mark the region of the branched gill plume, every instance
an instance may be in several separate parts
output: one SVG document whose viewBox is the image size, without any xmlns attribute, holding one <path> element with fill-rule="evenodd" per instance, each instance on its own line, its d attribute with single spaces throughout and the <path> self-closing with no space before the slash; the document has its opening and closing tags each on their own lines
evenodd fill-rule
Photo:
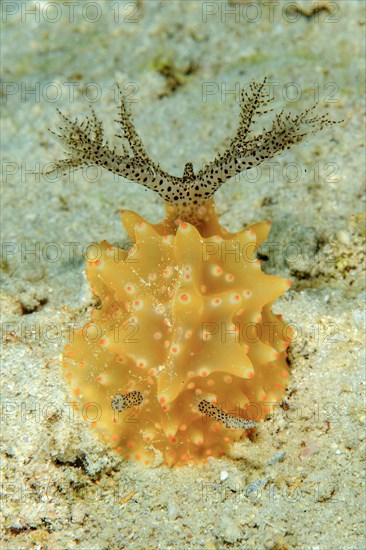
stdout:
<svg viewBox="0 0 366 550">
<path fill-rule="evenodd" d="M 231 140 L 227 149 L 195 174 L 191 162 L 186 162 L 182 177 L 173 176 L 164 171 L 150 158 L 134 125 L 133 120 L 125 99 L 120 90 L 119 118 L 115 121 L 121 125 L 122 134 L 115 134 L 122 141 L 121 154 L 105 140 L 103 126 L 93 110 L 82 122 L 72 121 L 58 111 L 62 124 L 59 128 L 59 133 L 53 132 L 66 147 L 66 158 L 55 162 L 52 168 L 47 173 L 56 172 L 64 174 L 70 171 L 92 165 L 101 167 L 158 193 L 166 202 L 174 205 L 177 216 L 186 221 L 194 221 L 198 208 L 213 197 L 214 193 L 231 177 L 258 165 L 300 142 L 308 136 L 336 123 L 326 115 L 315 114 L 316 104 L 297 115 L 285 114 L 283 110 L 275 116 L 270 128 L 255 135 L 251 134 L 254 125 L 260 117 L 273 110 L 268 107 L 273 100 L 270 96 L 265 78 L 261 83 L 252 82 L 247 89 L 243 89 L 241 93 L 239 124 L 235 135 Z"/>
</svg>

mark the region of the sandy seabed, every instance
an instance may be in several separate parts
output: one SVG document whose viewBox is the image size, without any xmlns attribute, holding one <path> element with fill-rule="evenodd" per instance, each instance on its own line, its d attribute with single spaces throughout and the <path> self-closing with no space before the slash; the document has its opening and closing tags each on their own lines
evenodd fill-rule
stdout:
<svg viewBox="0 0 366 550">
<path fill-rule="evenodd" d="M 314 2 L 310 1 L 137 1 L 133 2 L 92 2 L 2 1 L 2 211 L 2 435 L 2 549 L 147 549 L 297 548 L 354 550 L 364 548 L 365 499 L 362 460 L 365 449 L 364 364 L 364 275 L 365 213 L 363 201 L 364 163 L 364 91 L 365 3 L 361 1 Z M 70 398 L 61 371 L 60 358 L 69 324 L 87 322 L 92 299 L 84 281 L 83 247 L 88 243 L 105 239 L 113 242 L 127 239 L 120 223 L 119 208 L 130 208 L 155 223 L 163 216 L 162 200 L 139 186 L 97 171 L 77 172 L 71 176 L 43 178 L 31 172 L 62 156 L 62 148 L 46 130 L 57 125 L 56 106 L 71 116 L 85 115 L 91 103 L 105 123 L 108 136 L 114 135 L 116 81 L 130 97 L 136 125 L 151 157 L 172 174 L 181 175 L 185 162 L 192 161 L 196 169 L 211 159 L 235 131 L 238 118 L 238 88 L 266 76 L 273 87 L 276 108 L 297 111 L 319 101 L 318 110 L 344 122 L 317 135 L 258 170 L 230 180 L 215 196 L 221 223 L 233 231 L 258 220 L 272 220 L 271 247 L 261 249 L 262 270 L 292 279 L 292 287 L 274 306 L 296 329 L 289 353 L 291 376 L 286 400 L 259 429 L 255 437 L 237 442 L 230 457 L 209 460 L 204 466 L 146 468 L 120 459 L 70 409 Z"/>
</svg>

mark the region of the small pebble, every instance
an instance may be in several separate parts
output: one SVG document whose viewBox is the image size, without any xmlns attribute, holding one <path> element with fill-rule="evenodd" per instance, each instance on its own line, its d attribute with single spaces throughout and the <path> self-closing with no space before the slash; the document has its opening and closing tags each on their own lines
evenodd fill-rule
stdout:
<svg viewBox="0 0 366 550">
<path fill-rule="evenodd" d="M 343 244 L 348 245 L 352 244 L 351 243 L 351 236 L 347 231 L 343 230 L 339 230 L 336 235 L 338 241 Z"/>
<path fill-rule="evenodd" d="M 227 471 L 221 471 L 220 474 L 220 480 L 223 481 L 227 479 L 229 474 L 228 473 Z"/>
<path fill-rule="evenodd" d="M 225 515 L 221 517 L 221 522 L 222 536 L 223 540 L 227 542 L 232 544 L 241 538 L 242 534 L 240 529 L 237 523 L 228 516 Z"/>
<path fill-rule="evenodd" d="M 73 507 L 72 512 L 71 519 L 72 523 L 82 524 L 84 520 L 85 516 L 85 513 L 81 507 L 76 505 L 76 506 Z"/>
<path fill-rule="evenodd" d="M 271 466 L 283 460 L 286 454 L 285 451 L 281 451 L 277 453 L 268 461 L 268 465 Z"/>
<path fill-rule="evenodd" d="M 179 515 L 178 510 L 175 504 L 170 503 L 168 506 L 168 516 L 169 520 L 175 520 L 178 516 Z"/>
</svg>

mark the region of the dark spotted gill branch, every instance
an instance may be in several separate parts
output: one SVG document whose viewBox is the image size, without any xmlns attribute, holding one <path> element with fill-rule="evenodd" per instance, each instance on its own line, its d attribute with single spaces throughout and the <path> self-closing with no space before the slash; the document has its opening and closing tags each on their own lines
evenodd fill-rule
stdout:
<svg viewBox="0 0 366 550">
<path fill-rule="evenodd" d="M 124 97 L 120 93 L 119 117 L 117 121 L 121 126 L 122 132 L 122 154 L 118 154 L 115 148 L 111 148 L 104 136 L 103 126 L 94 112 L 80 123 L 70 120 L 59 111 L 62 121 L 58 134 L 53 132 L 66 147 L 66 158 L 55 162 L 51 172 L 63 173 L 91 165 L 99 166 L 157 192 L 166 202 L 190 208 L 202 204 L 213 196 L 216 190 L 231 177 L 257 165 L 300 142 L 310 135 L 336 123 L 324 115 L 313 114 L 316 105 L 295 116 L 281 112 L 275 116 L 270 128 L 256 135 L 251 135 L 252 128 L 258 118 L 269 111 L 268 106 L 271 102 L 265 80 L 260 83 L 251 83 L 248 90 L 242 90 L 240 109 L 240 118 L 238 128 L 227 149 L 194 175 L 192 163 L 186 163 L 182 177 L 175 177 L 162 170 L 147 154 L 135 127 Z"/>
</svg>

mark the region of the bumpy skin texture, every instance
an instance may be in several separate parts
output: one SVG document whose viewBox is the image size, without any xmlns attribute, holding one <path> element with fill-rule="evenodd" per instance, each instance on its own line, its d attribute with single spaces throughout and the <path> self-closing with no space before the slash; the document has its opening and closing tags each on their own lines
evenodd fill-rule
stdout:
<svg viewBox="0 0 366 550">
<path fill-rule="evenodd" d="M 271 404 L 279 402 L 285 394 L 288 375 L 286 352 L 290 338 L 290 328 L 270 310 L 271 303 L 288 288 L 290 283 L 279 277 L 263 274 L 254 251 L 266 239 L 270 226 L 269 222 L 258 223 L 237 233 L 228 233 L 218 222 L 212 201 L 207 201 L 197 212 L 197 226 L 176 220 L 175 209 L 167 204 L 167 218 L 159 224 L 152 225 L 135 213 L 126 210 L 121 218 L 134 245 L 128 253 L 103 241 L 98 252 L 94 248 L 85 273 L 94 294 L 99 297 L 101 307 L 91 312 L 91 322 L 72 337 L 63 354 L 63 367 L 75 400 L 75 406 L 105 441 L 123 456 L 151 466 L 159 452 L 168 466 L 205 462 L 208 456 L 219 457 L 229 452 L 232 442 L 244 435 L 243 427 L 251 427 L 244 419 L 260 421 L 270 412 Z"/>
</svg>

